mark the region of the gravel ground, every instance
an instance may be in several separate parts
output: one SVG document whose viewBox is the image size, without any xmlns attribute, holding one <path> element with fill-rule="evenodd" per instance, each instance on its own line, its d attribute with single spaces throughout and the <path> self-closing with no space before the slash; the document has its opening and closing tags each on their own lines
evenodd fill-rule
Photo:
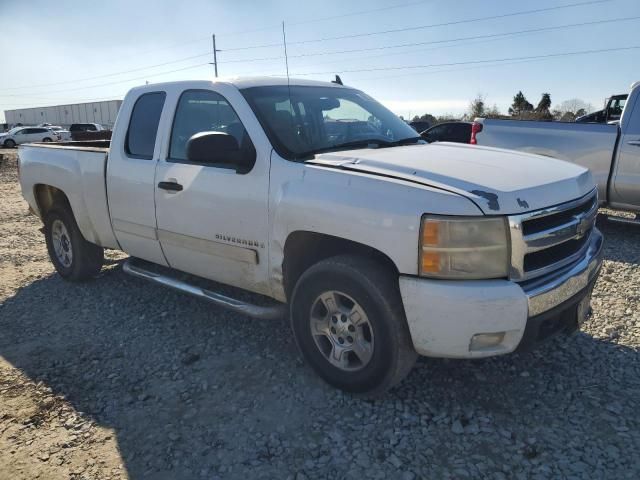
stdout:
<svg viewBox="0 0 640 480">
<path fill-rule="evenodd" d="M 606 261 L 593 298 L 594 315 L 578 335 L 553 340 L 531 353 L 477 361 L 421 360 L 403 384 L 377 401 L 359 401 L 326 386 L 300 360 L 285 321 L 261 322 L 240 316 L 123 275 L 120 265 L 121 254 L 109 254 L 109 264 L 97 280 L 84 284 L 66 284 L 54 272 L 47 259 L 40 226 L 21 200 L 13 156 L 0 167 L 0 468 L 0 479 L 128 479 L 379 478 L 497 479 L 592 478 L 636 479 L 640 474 L 640 229 L 598 221 L 606 236 Z"/>
</svg>

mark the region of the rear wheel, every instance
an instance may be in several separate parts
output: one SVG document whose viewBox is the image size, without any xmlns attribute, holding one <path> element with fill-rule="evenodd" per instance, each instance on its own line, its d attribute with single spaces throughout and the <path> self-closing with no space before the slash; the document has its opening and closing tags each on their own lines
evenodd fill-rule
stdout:
<svg viewBox="0 0 640 480">
<path fill-rule="evenodd" d="M 294 290 L 291 305 L 291 319 L 294 335 L 304 357 L 318 375 L 330 384 L 345 391 L 372 396 L 382 393 L 400 382 L 410 371 L 417 357 L 411 341 L 398 288 L 397 274 L 373 261 L 355 256 L 340 256 L 324 260 L 308 269 L 299 280 Z"/>
<path fill-rule="evenodd" d="M 65 279 L 73 281 L 83 281 L 96 276 L 100 271 L 104 261 L 104 252 L 102 248 L 84 239 L 71 212 L 67 209 L 54 209 L 47 214 L 45 220 L 45 237 L 49 256 L 57 272 Z"/>
<path fill-rule="evenodd" d="M 16 146 L 16 142 L 15 141 L 11 139 L 6 139 L 4 143 L 4 147 L 9 148 L 13 148 Z"/>
<path fill-rule="evenodd" d="M 43 140 L 43 142 L 52 142 L 52 139 L 48 137 L 45 137 Z"/>
</svg>

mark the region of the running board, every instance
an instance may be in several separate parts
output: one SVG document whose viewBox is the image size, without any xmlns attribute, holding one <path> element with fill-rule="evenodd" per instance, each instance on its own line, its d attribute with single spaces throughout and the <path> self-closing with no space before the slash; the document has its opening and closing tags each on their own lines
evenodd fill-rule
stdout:
<svg viewBox="0 0 640 480">
<path fill-rule="evenodd" d="M 144 279 L 149 281 L 208 301 L 229 310 L 255 318 L 271 320 L 284 318 L 287 313 L 287 309 L 286 305 L 281 303 L 270 306 L 261 306 L 248 303 L 205 289 L 172 277 L 149 270 L 139 265 L 134 264 L 133 259 L 127 259 L 123 265 L 123 271 L 128 274 L 135 277 Z"/>
<path fill-rule="evenodd" d="M 635 225 L 640 226 L 640 218 L 637 214 L 635 218 L 628 218 L 616 216 L 609 216 L 608 215 L 607 220 L 614 223 L 617 223 L 629 225 Z"/>
</svg>

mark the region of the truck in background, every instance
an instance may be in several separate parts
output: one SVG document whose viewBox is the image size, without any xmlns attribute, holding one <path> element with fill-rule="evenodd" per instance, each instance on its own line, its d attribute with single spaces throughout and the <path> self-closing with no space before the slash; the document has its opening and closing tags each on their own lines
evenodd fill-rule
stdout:
<svg viewBox="0 0 640 480">
<path fill-rule="evenodd" d="M 571 162 L 589 169 L 597 182 L 600 204 L 615 209 L 636 213 L 636 218 L 631 223 L 640 223 L 637 215 L 640 209 L 640 81 L 632 85 L 618 123 L 602 123 L 544 122 L 494 119 L 475 119 L 483 127 L 472 133 L 472 142 L 478 145 L 504 148 L 542 155 Z M 617 221 L 627 221 L 622 218 L 616 218 Z"/>
<path fill-rule="evenodd" d="M 575 119 L 575 122 L 580 123 L 606 123 L 618 121 L 620 120 L 626 101 L 628 98 L 628 94 L 619 94 L 606 99 L 604 109 L 584 115 L 580 116 Z"/>
</svg>

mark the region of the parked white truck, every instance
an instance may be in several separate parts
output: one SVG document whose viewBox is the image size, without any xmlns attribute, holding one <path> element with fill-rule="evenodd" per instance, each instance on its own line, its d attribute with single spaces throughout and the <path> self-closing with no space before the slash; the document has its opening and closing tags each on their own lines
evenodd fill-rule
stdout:
<svg viewBox="0 0 640 480">
<path fill-rule="evenodd" d="M 132 89 L 124 100 L 110 141 L 21 146 L 19 155 L 21 189 L 32 210 L 43 220 L 48 251 L 58 273 L 65 279 L 77 281 L 94 277 L 101 269 L 105 247 L 129 253 L 124 272 L 200 297 L 233 310 L 272 321 L 289 315 L 294 337 L 305 359 L 322 378 L 340 389 L 363 394 L 378 394 L 405 378 L 418 354 L 433 357 L 475 358 L 503 354 L 528 347 L 556 333 L 575 331 L 588 314 L 591 290 L 600 269 L 602 237 L 594 225 L 598 205 L 597 191 L 589 170 L 563 161 L 510 151 L 457 144 L 426 144 L 409 126 L 362 91 L 336 84 L 310 81 L 258 78 L 229 81 L 194 81 L 149 85 Z M 224 287 L 202 286 L 206 279 L 239 289 L 237 296 Z M 245 290 L 258 294 L 247 304 Z"/>
<path fill-rule="evenodd" d="M 598 185 L 600 203 L 616 209 L 640 213 L 640 101 L 640 81 L 631 86 L 631 90 L 618 121 L 609 123 L 583 123 L 527 121 L 492 119 L 476 119 L 482 125 L 482 129 L 476 128 L 475 142 L 480 145 L 512 149 L 548 156 L 572 162 L 590 169 Z M 622 217 L 616 217 L 617 221 L 624 221 Z M 639 217 L 632 223 L 640 223 Z"/>
</svg>

